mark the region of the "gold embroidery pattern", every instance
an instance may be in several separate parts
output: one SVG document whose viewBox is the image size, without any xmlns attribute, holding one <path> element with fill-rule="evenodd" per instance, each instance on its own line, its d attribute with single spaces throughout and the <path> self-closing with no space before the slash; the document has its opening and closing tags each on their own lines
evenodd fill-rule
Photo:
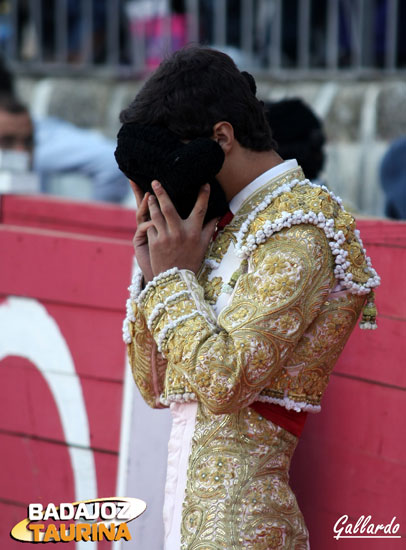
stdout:
<svg viewBox="0 0 406 550">
<path fill-rule="evenodd" d="M 173 304 L 167 314 L 154 320 L 155 338 L 169 323 L 198 308 L 203 314 L 189 318 L 168 333 L 165 343 L 170 359 L 164 380 L 164 368 L 160 370 L 160 385 L 164 387 L 164 396 L 198 393 L 196 398 L 216 407 L 216 401 L 222 396 L 217 412 L 229 412 L 243 403 L 248 403 L 258 392 L 263 397 L 282 399 L 287 397 L 293 401 L 318 406 L 335 362 L 349 336 L 366 298 L 345 292 L 339 301 L 340 309 L 333 307 L 333 299 L 327 309 L 323 304 L 327 294 L 334 285 L 334 260 L 323 230 L 313 225 L 301 224 L 276 232 L 250 255 L 248 269 L 246 259 L 235 273 L 236 282 L 232 302 L 218 317 L 218 326 L 209 323 L 210 307 L 204 296 L 217 301 L 220 284 L 216 277 L 209 281 L 210 268 L 201 270 L 198 279 L 190 272 L 185 280 L 173 275 L 168 282 L 150 290 L 142 306 L 147 319 L 155 306 L 177 292 L 193 287 L 190 303 L 183 297 Z M 323 190 L 303 185 L 277 197 L 250 225 L 251 235 L 267 220 L 276 219 L 282 210 L 288 211 L 296 208 L 321 210 L 326 217 L 334 217 L 336 230 L 341 229 L 345 234 L 354 278 L 362 282 L 366 276 L 364 256 L 354 235 L 354 220 Z M 245 202 L 231 222 L 219 235 L 206 256 L 220 261 L 249 212 L 279 186 L 295 178 L 304 179 L 300 170 L 294 170 L 261 188 Z M 141 331 L 129 349 L 133 372 L 140 366 L 141 372 L 133 376 L 151 404 L 151 374 L 148 370 L 148 351 L 151 347 L 150 333 Z M 261 366 L 264 349 L 268 352 L 268 378 L 264 377 Z M 213 350 L 209 350 L 214 338 L 219 340 Z M 257 384 L 251 374 L 258 368 Z M 309 278 L 318 286 L 318 292 L 310 285 Z M 156 359 L 166 365 L 159 352 Z M 201 380 L 203 392 L 197 391 Z M 245 387 L 248 378 L 251 385 Z"/>
<path fill-rule="evenodd" d="M 349 294 L 325 303 L 316 321 L 309 326 L 281 372 L 261 394 L 272 397 L 281 398 L 287 394 L 294 401 L 301 402 L 305 401 L 315 405 L 319 404 L 323 393 L 328 383 L 331 372 L 355 325 L 365 301 L 365 296 L 353 295 Z"/>
<path fill-rule="evenodd" d="M 301 181 L 305 179 L 304 173 L 300 167 L 299 167 L 285 173 L 281 176 L 279 176 L 269 182 L 254 193 L 244 202 L 231 223 L 236 227 L 240 227 L 242 222 L 252 210 L 260 204 L 266 196 L 274 191 L 279 187 L 284 185 L 295 179 Z"/>
<path fill-rule="evenodd" d="M 338 204 L 324 188 L 307 185 L 298 185 L 290 191 L 284 193 L 274 199 L 270 205 L 255 218 L 250 227 L 250 234 L 254 234 L 263 227 L 266 220 L 274 220 L 278 218 L 282 212 L 292 214 L 296 211 L 301 210 L 305 213 L 313 212 L 317 214 L 322 213 L 326 219 L 333 219 L 335 232 L 342 231 L 345 241 L 341 248 L 348 253 L 347 259 L 349 263 L 348 272 L 352 274 L 352 281 L 362 284 L 366 283 L 371 276 L 371 272 L 368 266 L 363 248 L 355 235 L 355 219 Z"/>
<path fill-rule="evenodd" d="M 137 305 L 133 303 L 133 309 L 135 318 L 135 322 L 130 323 L 130 327 L 132 338 L 132 342 L 127 346 L 128 354 L 134 380 L 142 396 L 148 405 L 155 407 L 159 406 L 159 398 L 160 394 L 163 390 L 163 382 L 167 366 L 167 361 L 157 351 L 155 342 L 151 334 L 148 330 L 145 318 Z M 154 390 L 153 377 L 156 377 L 157 388 Z M 152 374 L 152 360 L 154 363 L 155 375 Z"/>
<path fill-rule="evenodd" d="M 203 263 L 201 268 L 197 276 L 198 281 L 200 285 L 204 288 L 204 294 L 205 300 L 209 302 L 211 304 L 216 302 L 211 301 L 208 297 L 212 294 L 214 298 L 214 292 L 210 289 L 208 287 L 208 278 L 210 274 L 212 269 L 207 265 Z"/>
<path fill-rule="evenodd" d="M 264 419 L 251 409 L 245 408 L 232 415 L 214 415 L 203 406 L 199 404 L 189 463 L 186 496 L 183 506 L 181 530 L 182 538 L 182 550 L 308 550 L 308 532 L 295 497 L 288 484 L 288 472 L 291 459 L 297 443 L 297 438 L 283 429 Z"/>
<path fill-rule="evenodd" d="M 216 276 L 206 283 L 205 292 L 204 296 L 206 301 L 211 304 L 215 304 L 221 292 L 223 284 L 223 281 L 221 277 Z"/>
<path fill-rule="evenodd" d="M 244 202 L 238 212 L 231 221 L 224 229 L 220 231 L 216 239 L 211 244 L 206 255 L 206 259 L 221 262 L 232 241 L 236 245 L 236 235 L 246 217 L 271 191 L 293 179 L 304 180 L 304 174 L 300 167 L 286 173 L 283 177 L 279 177 L 269 182 L 263 187 L 257 190 L 248 200 Z M 205 299 L 211 304 L 215 304 L 222 290 L 223 282 L 230 286 L 230 291 L 233 289 L 240 274 L 246 272 L 245 259 L 239 269 L 234 273 L 229 281 L 223 281 L 218 277 L 208 280 L 212 269 L 203 263 L 202 267 L 197 276 L 198 280 L 205 290 Z"/>
<path fill-rule="evenodd" d="M 295 347 L 303 332 L 316 315 L 325 299 L 331 284 L 331 254 L 325 237 L 321 230 L 312 226 L 303 225 L 283 231 L 256 249 L 250 260 L 249 272 L 239 277 L 231 304 L 222 311 L 217 320 L 217 333 L 204 316 L 198 315 L 187 319 L 172 330 L 169 321 L 179 319 L 187 309 L 183 304 L 187 299 L 170 303 L 161 314 L 162 318 L 152 330 L 155 338 L 162 326 L 169 327 L 168 337 L 162 346 L 171 369 L 184 374 L 188 387 L 215 413 L 232 412 L 251 402 L 270 382 L 280 371 L 289 354 Z M 154 290 L 159 294 L 160 284 Z M 284 327 L 280 326 L 284 318 Z"/>
<path fill-rule="evenodd" d="M 160 292 L 156 292 L 156 288 L 152 287 L 143 300 L 141 309 L 147 319 L 149 317 L 154 309 L 159 303 L 163 303 L 166 299 L 179 292 L 187 290 L 187 286 L 185 282 L 177 276 L 172 276 L 167 280 L 163 280 L 159 285 Z"/>
<path fill-rule="evenodd" d="M 233 221 L 221 231 L 219 233 L 216 239 L 211 244 L 207 255 L 208 259 L 214 260 L 220 262 L 224 256 L 228 249 L 230 244 L 232 241 L 236 242 L 236 238 L 234 233 L 236 228 Z"/>
</svg>

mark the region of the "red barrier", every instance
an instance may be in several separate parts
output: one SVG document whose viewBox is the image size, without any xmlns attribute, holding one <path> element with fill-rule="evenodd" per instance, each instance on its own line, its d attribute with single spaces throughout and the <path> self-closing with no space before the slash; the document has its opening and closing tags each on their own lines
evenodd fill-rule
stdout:
<svg viewBox="0 0 406 550">
<path fill-rule="evenodd" d="M 116 489 L 125 351 L 121 338 L 121 328 L 131 269 L 132 250 L 131 241 L 135 223 L 134 212 L 120 207 L 75 203 L 44 197 L 23 197 L 5 196 L 1 204 L 0 242 L 2 262 L 0 273 L 0 319 L 3 323 L 1 336 L 6 342 L 0 350 L 0 433 L 3 467 L 0 474 L 0 548 L 13 548 L 20 544 L 8 538 L 11 527 L 25 516 L 28 502 L 70 502 L 79 495 L 83 498 L 113 496 Z M 382 221 L 360 221 L 359 225 L 364 242 L 382 281 L 377 297 L 379 330 L 375 332 L 355 330 L 334 372 L 319 415 L 310 415 L 293 461 L 291 479 L 310 532 L 312 550 L 327 550 L 336 548 L 398 550 L 405 540 L 335 540 L 333 530 L 335 522 L 346 513 L 354 524 L 361 515 L 371 515 L 374 523 L 388 523 L 395 515 L 400 525 L 399 535 L 406 536 L 405 484 L 406 472 L 404 419 L 406 411 L 406 372 L 404 368 L 406 315 L 406 288 L 403 282 L 406 260 L 406 224 Z"/>
<path fill-rule="evenodd" d="M 0 272 L 0 314 L 3 343 L 0 347 L 0 434 L 3 466 L 0 475 L 0 505 L 2 516 L 0 523 L 0 548 L 13 548 L 22 544 L 10 539 L 9 532 L 12 526 L 26 517 L 28 502 L 71 502 L 77 499 L 114 496 L 116 491 L 125 354 L 121 333 L 131 269 L 132 253 L 131 239 L 134 227 L 134 212 L 123 208 L 68 202 L 50 198 L 4 196 L 2 202 L 0 232 L 0 247 L 3 260 Z M 99 543 L 99 548 L 111 548 L 111 543 Z M 74 548 L 74 543 L 66 543 L 65 548 Z"/>
</svg>

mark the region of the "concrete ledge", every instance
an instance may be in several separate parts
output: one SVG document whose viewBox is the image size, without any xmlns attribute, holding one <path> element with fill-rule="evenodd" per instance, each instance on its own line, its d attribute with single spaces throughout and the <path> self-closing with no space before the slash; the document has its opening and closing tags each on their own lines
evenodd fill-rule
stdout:
<svg viewBox="0 0 406 550">
<path fill-rule="evenodd" d="M 305 81 L 273 82 L 259 78 L 258 83 L 258 96 L 264 100 L 276 100 L 285 97 L 301 97 L 310 104 L 324 121 L 329 144 L 328 149 L 329 156 L 325 171 L 327 184 L 357 209 L 365 213 L 380 215 L 383 210 L 383 199 L 378 180 L 378 170 L 381 158 L 390 142 L 406 132 L 406 83 L 400 80 L 382 81 Z M 120 111 L 130 103 L 142 85 L 141 81 L 118 82 L 108 79 L 44 78 L 18 77 L 18 92 L 36 116 L 58 116 L 82 127 L 98 129 L 113 140 L 120 125 L 118 119 Z"/>
</svg>

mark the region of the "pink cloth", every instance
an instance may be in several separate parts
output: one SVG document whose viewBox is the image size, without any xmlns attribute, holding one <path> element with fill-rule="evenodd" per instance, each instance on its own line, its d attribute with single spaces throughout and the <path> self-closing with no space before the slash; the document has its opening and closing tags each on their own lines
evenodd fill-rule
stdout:
<svg viewBox="0 0 406 550">
<path fill-rule="evenodd" d="M 187 475 L 188 461 L 195 424 L 196 413 L 197 409 L 197 403 L 179 403 L 173 402 L 170 406 L 173 422 L 168 447 L 168 456 L 167 473 L 165 489 L 165 498 L 163 514 L 164 518 L 165 540 L 164 550 L 180 550 L 181 546 L 180 529 L 182 514 L 182 507 L 185 495 Z"/>
</svg>

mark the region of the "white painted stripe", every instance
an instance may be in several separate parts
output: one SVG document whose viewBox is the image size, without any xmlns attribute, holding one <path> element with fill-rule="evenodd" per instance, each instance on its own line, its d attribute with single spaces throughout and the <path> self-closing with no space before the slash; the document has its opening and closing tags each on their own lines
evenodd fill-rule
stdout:
<svg viewBox="0 0 406 550">
<path fill-rule="evenodd" d="M 9 297 L 0 307 L 0 325 L 2 329 L 2 338 L 0 342 L 0 360 L 10 355 L 14 355 L 26 358 L 36 366 L 46 381 L 53 395 L 59 414 L 66 442 L 70 444 L 79 445 L 86 448 L 68 447 L 74 478 L 76 500 L 83 500 L 97 498 L 97 484 L 95 466 L 93 453 L 90 449 L 90 440 L 87 413 L 81 386 L 68 346 L 55 320 L 49 314 L 43 305 L 31 298 Z M 75 546 L 84 550 L 91 544 L 93 548 L 97 548 L 97 543 L 89 543 L 82 541 Z"/>
<path fill-rule="evenodd" d="M 125 376 L 124 380 L 121 422 L 120 439 L 116 495 L 119 496 L 127 496 L 126 494 L 130 464 L 130 440 L 132 425 L 132 411 L 134 399 L 134 389 L 135 385 L 132 375 L 130 366 L 128 362 L 128 358 L 125 359 Z M 117 550 L 121 550 L 123 541 L 116 541 L 114 546 Z"/>
</svg>

